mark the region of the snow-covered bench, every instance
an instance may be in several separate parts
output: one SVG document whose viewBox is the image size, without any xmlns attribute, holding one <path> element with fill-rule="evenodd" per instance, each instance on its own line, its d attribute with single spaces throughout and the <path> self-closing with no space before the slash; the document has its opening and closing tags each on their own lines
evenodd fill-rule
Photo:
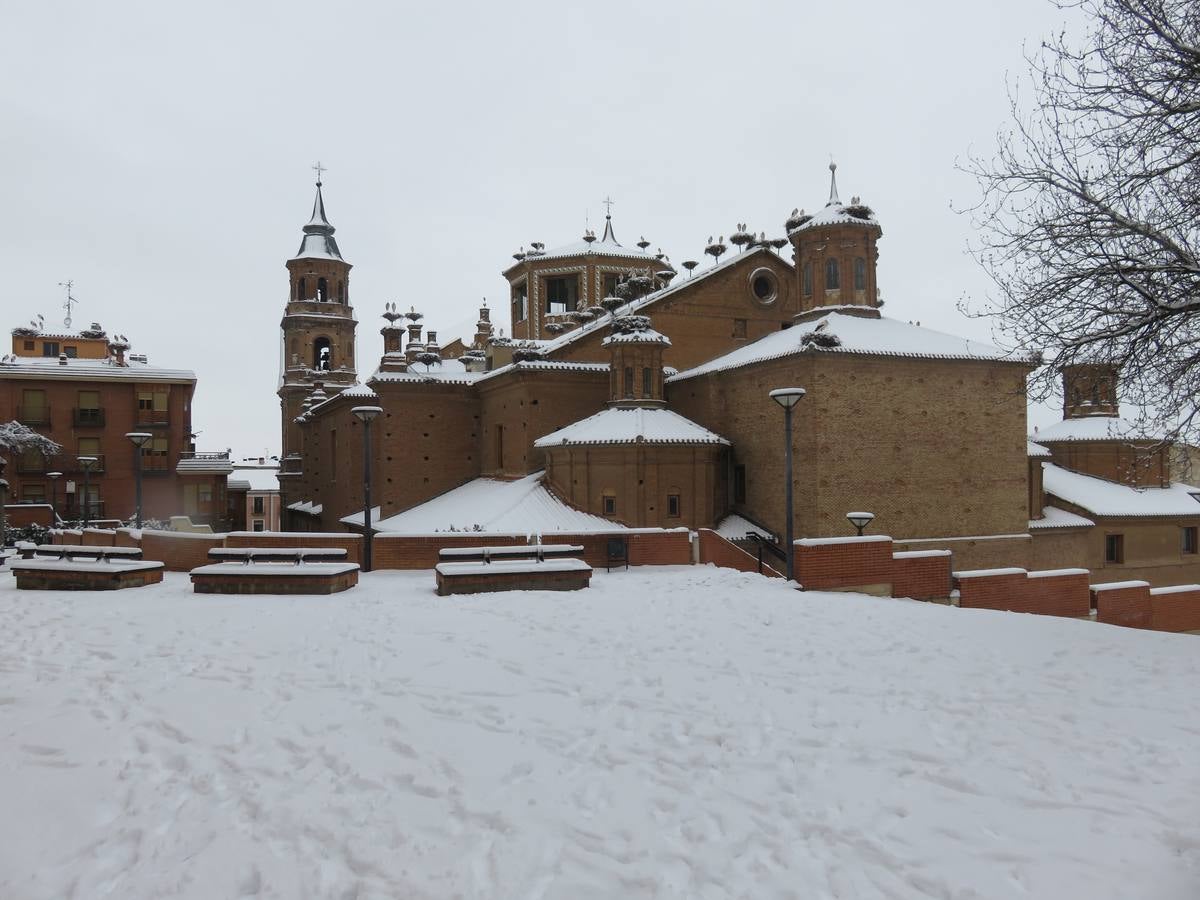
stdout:
<svg viewBox="0 0 1200 900">
<path fill-rule="evenodd" d="M 479 561 L 439 562 L 435 569 L 438 595 L 443 595 L 507 591 L 553 590 L 557 591 L 578 590 L 589 586 L 592 569 L 584 560 L 563 557 L 547 559 L 511 559 L 488 562 Z"/>
<path fill-rule="evenodd" d="M 195 593 L 247 594 L 331 594 L 346 590 L 358 584 L 359 565 L 346 562 L 256 562 L 252 566 L 243 561 L 227 561 L 213 563 L 192 569 L 190 575 Z"/>
<path fill-rule="evenodd" d="M 285 563 L 290 562 L 297 565 L 308 562 L 343 562 L 347 560 L 347 549 L 327 547 L 321 548 L 221 548 L 209 549 L 207 557 L 217 562 L 266 563 Z"/>
<path fill-rule="evenodd" d="M 125 547 L 78 545 L 37 545 L 26 542 L 17 545 L 23 560 L 32 560 L 42 556 L 70 561 L 80 558 L 104 562 L 141 560 L 143 556 L 142 549 L 135 547 Z"/>
<path fill-rule="evenodd" d="M 518 560 L 529 560 L 539 562 L 552 559 L 573 558 L 581 558 L 584 550 L 583 545 L 555 544 L 538 544 L 488 547 L 466 547 L 446 548 L 439 550 L 439 562 L 481 562 L 487 564 L 497 561 Z"/>
<path fill-rule="evenodd" d="M 11 560 L 9 567 L 16 579 L 17 588 L 23 590 L 95 591 L 120 589 L 160 583 L 165 566 L 163 562 L 148 562 L 129 558 L 104 561 L 98 560 L 85 562 L 69 559 L 34 559 Z M 115 548 L 84 548 L 90 550 L 111 550 Z"/>
</svg>

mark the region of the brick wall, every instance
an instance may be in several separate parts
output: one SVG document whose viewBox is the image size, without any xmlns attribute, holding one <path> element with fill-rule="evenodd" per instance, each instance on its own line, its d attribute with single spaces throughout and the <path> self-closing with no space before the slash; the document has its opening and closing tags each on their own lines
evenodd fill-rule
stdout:
<svg viewBox="0 0 1200 900">
<path fill-rule="evenodd" d="M 690 535 L 686 530 L 581 533 L 551 533 L 542 535 L 543 543 L 583 545 L 583 558 L 594 567 L 606 567 L 608 539 L 623 536 L 629 541 L 629 565 L 686 565 L 691 563 Z M 376 535 L 373 545 L 373 564 L 375 569 L 431 569 L 438 563 L 438 551 L 445 548 L 525 545 L 529 543 L 525 535 L 472 533 L 448 533 L 428 536 Z"/>
<path fill-rule="evenodd" d="M 1071 617 L 1087 617 L 1091 607 L 1088 586 L 1088 571 L 1083 569 L 1070 569 L 1030 572 L 1017 568 L 965 571 L 954 573 L 955 585 L 959 592 L 959 606 L 965 608 L 979 608 Z"/>
<path fill-rule="evenodd" d="M 34 524 L 49 528 L 53 523 L 53 513 L 50 504 L 5 504 L 5 511 L 7 527 L 15 529 Z"/>
<path fill-rule="evenodd" d="M 162 531 L 143 530 L 141 544 L 144 559 L 148 561 L 163 561 L 168 571 L 186 571 L 209 562 L 207 555 L 209 549 L 224 546 L 225 535 L 219 534 L 185 534 Z"/>
<path fill-rule="evenodd" d="M 82 531 L 82 544 L 85 546 L 114 546 L 116 531 L 108 529 L 95 529 L 89 528 Z"/>
<path fill-rule="evenodd" d="M 224 536 L 224 546 L 231 548 L 331 548 L 347 549 L 347 562 L 361 563 L 361 556 L 360 552 L 362 537 L 356 534 L 281 532 L 232 532 Z M 374 568 L 383 567 L 377 560 L 373 559 Z"/>
<path fill-rule="evenodd" d="M 141 547 L 140 539 L 136 539 L 133 532 L 129 529 L 117 529 L 114 538 L 113 545 L 119 547 Z"/>
<path fill-rule="evenodd" d="M 843 589 L 876 585 L 892 585 L 892 539 L 884 535 L 847 538 L 803 539 L 796 541 L 793 549 L 795 579 L 807 590 Z"/>
<path fill-rule="evenodd" d="M 1091 602 L 1096 611 L 1096 620 L 1103 623 L 1141 628 L 1150 628 L 1152 624 L 1151 602 L 1149 584 L 1143 580 L 1091 585 Z"/>
<path fill-rule="evenodd" d="M 928 550 L 893 553 L 891 570 L 892 596 L 923 600 L 932 599 L 943 599 L 949 597 L 951 588 L 951 570 L 952 554 L 946 550 Z"/>
<path fill-rule="evenodd" d="M 700 529 L 698 533 L 699 545 L 699 561 L 703 564 L 711 563 L 717 566 L 735 569 L 739 571 L 757 573 L 759 570 L 757 558 L 729 541 L 711 529 Z M 784 577 L 764 561 L 762 568 L 762 574 L 772 577 Z"/>
<path fill-rule="evenodd" d="M 1200 630 L 1200 585 L 1183 585 L 1175 587 L 1150 589 L 1151 622 L 1150 627 L 1156 630 L 1176 632 Z"/>
</svg>

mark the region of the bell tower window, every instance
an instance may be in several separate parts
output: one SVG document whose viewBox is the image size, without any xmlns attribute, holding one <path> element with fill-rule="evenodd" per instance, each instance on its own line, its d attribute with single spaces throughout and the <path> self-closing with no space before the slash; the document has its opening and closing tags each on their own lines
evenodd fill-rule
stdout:
<svg viewBox="0 0 1200 900">
<path fill-rule="evenodd" d="M 326 278 L 322 277 L 318 278 L 317 287 L 317 296 L 316 298 L 318 302 L 325 302 L 328 300 L 327 287 L 327 283 Z"/>
<path fill-rule="evenodd" d="M 315 370 L 322 371 L 330 371 L 332 367 L 332 354 L 331 343 L 328 338 L 321 337 L 315 340 L 313 346 L 313 362 L 312 366 Z"/>
<path fill-rule="evenodd" d="M 808 297 L 812 295 L 813 289 L 813 271 L 811 262 L 805 262 L 802 272 L 802 292 L 804 296 Z"/>
<path fill-rule="evenodd" d="M 863 258 L 859 257 L 854 260 L 854 291 L 866 291 L 866 264 Z"/>
<path fill-rule="evenodd" d="M 569 277 L 551 277 L 546 279 L 546 312 L 550 314 L 574 311 L 577 307 L 579 283 L 578 276 Z"/>
<path fill-rule="evenodd" d="M 825 291 L 840 289 L 840 282 L 838 260 L 835 258 L 830 258 L 826 260 L 825 275 Z"/>
<path fill-rule="evenodd" d="M 343 304 L 346 302 L 345 295 L 345 285 L 343 281 L 338 281 L 338 291 L 337 302 Z"/>
<path fill-rule="evenodd" d="M 302 277 L 298 280 L 296 300 L 303 301 L 306 299 L 306 279 Z"/>
</svg>

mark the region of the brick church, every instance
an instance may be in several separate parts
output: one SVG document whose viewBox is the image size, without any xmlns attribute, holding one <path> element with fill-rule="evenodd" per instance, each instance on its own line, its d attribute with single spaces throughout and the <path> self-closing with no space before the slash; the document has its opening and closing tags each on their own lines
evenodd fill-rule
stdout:
<svg viewBox="0 0 1200 900">
<path fill-rule="evenodd" d="M 350 410 L 365 403 L 385 410 L 372 428 L 373 523 L 379 530 L 418 534 L 463 530 L 529 533 L 648 527 L 714 527 L 733 537 L 748 529 L 772 538 L 785 532 L 783 414 L 769 392 L 798 385 L 808 392 L 796 410 L 793 440 L 796 537 L 849 534 L 848 510 L 874 511 L 873 530 L 894 536 L 899 549 L 952 549 L 958 569 L 996 565 L 1118 567 L 1158 582 L 1200 577 L 1196 545 L 1200 493 L 1170 481 L 1164 444 L 1131 432 L 1116 403 L 1119 372 L 1100 366 L 1065 373 L 1064 421 L 1034 443 L 1027 436 L 1025 383 L 1038 360 L 884 316 L 877 278 L 880 219 L 858 196 L 842 203 L 834 176 L 826 203 L 811 214 L 797 209 L 784 222 L 786 239 L 752 234 L 743 226 L 705 248 L 713 262 L 683 261 L 684 274 L 646 242 L 621 244 L 610 214 L 601 237 L 591 232 L 553 249 L 534 243 L 507 266 L 509 329 L 500 337 L 485 305 L 473 335 L 442 343 L 417 310 L 384 309 L 384 354 L 370 375 L 359 378 L 350 273 L 325 210 L 321 183 L 298 252 L 288 261 L 289 295 L 281 324 L 282 494 L 285 530 L 338 531 L 362 527 L 363 427 Z"/>
</svg>

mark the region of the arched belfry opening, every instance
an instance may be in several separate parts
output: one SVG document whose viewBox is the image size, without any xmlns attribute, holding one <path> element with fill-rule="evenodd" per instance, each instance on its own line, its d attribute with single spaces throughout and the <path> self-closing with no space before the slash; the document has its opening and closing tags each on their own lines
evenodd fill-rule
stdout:
<svg viewBox="0 0 1200 900">
<path fill-rule="evenodd" d="M 319 277 L 317 283 L 317 296 L 316 298 L 318 302 L 327 302 L 329 298 L 328 296 L 327 281 L 324 277 Z"/>
<path fill-rule="evenodd" d="M 312 368 L 319 371 L 330 371 L 332 368 L 332 348 L 330 340 L 325 337 L 319 337 L 314 340 L 313 345 Z"/>
</svg>

